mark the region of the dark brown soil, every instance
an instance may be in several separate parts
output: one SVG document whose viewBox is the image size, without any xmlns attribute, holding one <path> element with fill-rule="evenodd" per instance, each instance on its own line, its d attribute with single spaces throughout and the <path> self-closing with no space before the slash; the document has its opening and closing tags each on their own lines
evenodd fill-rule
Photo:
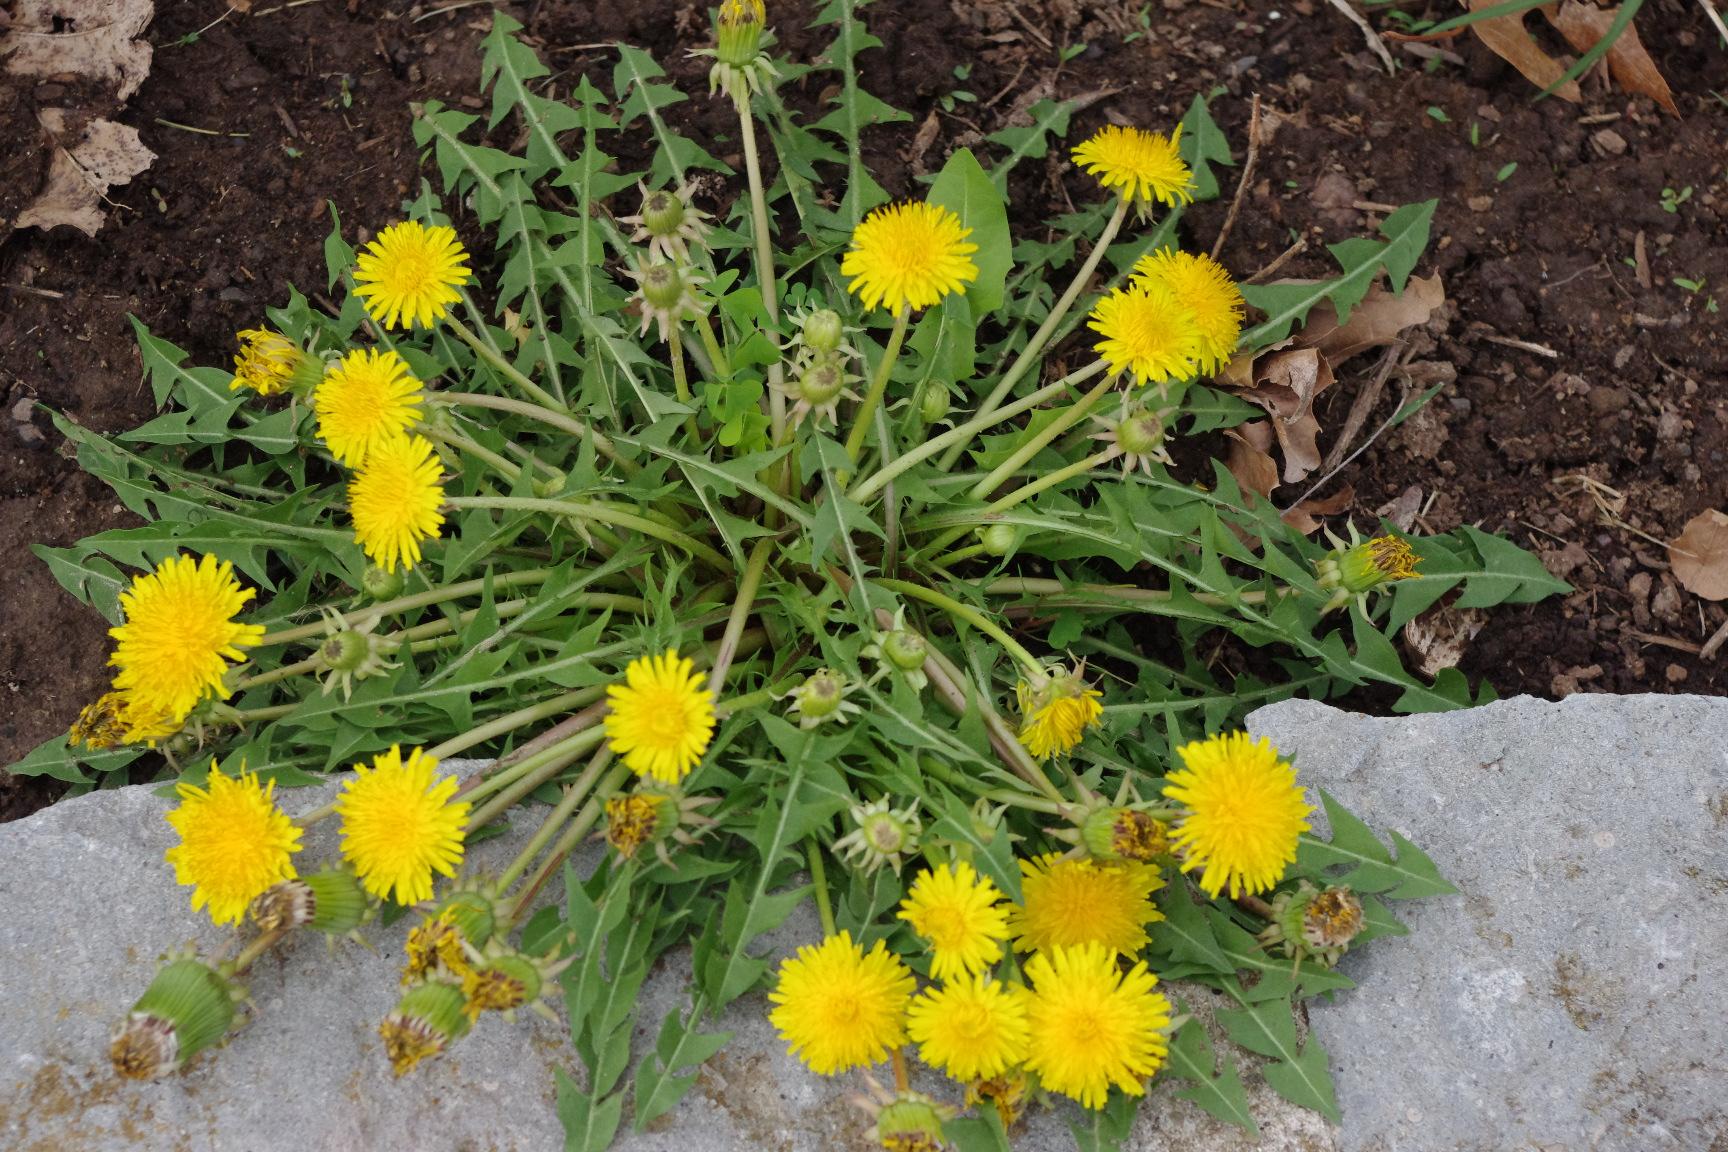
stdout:
<svg viewBox="0 0 1728 1152">
<path fill-rule="evenodd" d="M 1472 522 L 1534 548 L 1579 591 L 1563 600 L 1493 611 L 1463 665 L 1505 694 L 1585 691 L 1723 691 L 1723 666 L 1696 653 L 1725 617 L 1675 584 L 1662 547 L 1697 512 L 1728 503 L 1728 108 L 1706 78 L 1728 75 L 1728 60 L 1697 5 L 1656 0 L 1638 23 L 1684 114 L 1678 121 L 1591 78 L 1584 105 L 1539 101 L 1521 78 L 1467 37 L 1443 46 L 1464 59 L 1429 72 L 1410 54 L 1396 78 L 1381 72 L 1356 31 L 1323 1 L 1103 0 L 877 0 L 865 13 L 884 46 L 861 57 L 867 88 L 912 115 L 911 123 L 874 129 L 869 144 L 885 186 L 904 194 L 949 151 L 1008 124 L 1038 98 L 1088 96 L 1074 135 L 1112 119 L 1162 128 L 1180 116 L 1195 93 L 1223 88 L 1212 108 L 1241 155 L 1251 95 L 1261 96 L 1269 135 L 1222 256 L 1240 277 L 1262 270 L 1301 237 L 1310 245 L 1278 275 L 1326 275 L 1322 244 L 1371 232 L 1383 205 L 1440 197 L 1428 265 L 1441 271 L 1451 305 L 1431 358 L 1455 364 L 1458 377 L 1421 415 L 1374 443 L 1333 482 L 1353 485 L 1359 524 L 1403 494 L 1432 531 Z M 295 284 L 310 292 L 323 282 L 321 245 L 334 203 L 351 232 L 390 221 L 423 174 L 408 133 L 408 101 L 435 98 L 477 107 L 478 43 L 490 20 L 485 6 L 325 0 L 288 7 L 261 0 L 181 44 L 227 9 L 220 0 L 159 3 L 154 71 L 120 118 L 160 157 L 146 174 L 112 192 L 107 227 L 92 241 L 66 229 L 16 234 L 0 250 L 0 526 L 14 557 L 0 572 L 0 684 L 11 705 L 0 719 L 0 764 L 11 761 L 67 723 L 106 683 L 104 622 L 63 593 L 26 544 L 60 544 L 127 521 L 107 492 L 60 455 L 52 426 L 15 402 L 29 397 L 100 430 L 124 429 L 149 415 L 128 313 L 205 363 L 225 363 L 233 336 Z M 611 58 L 592 44 L 621 38 L 649 47 L 689 93 L 705 92 L 702 63 L 684 55 L 706 24 L 697 6 L 675 0 L 528 0 L 500 5 L 526 23 L 564 91 L 581 70 L 609 89 Z M 13 212 L 46 161 L 30 125 L 41 90 L 0 85 L 0 129 L 20 152 L 0 172 L 0 216 Z M 1015 176 L 1015 223 L 1023 228 L 1096 194 L 1053 153 Z M 817 5 L 770 0 L 784 48 L 804 60 L 823 49 L 828 30 L 805 28 Z M 1320 406 L 1323 452 L 1372 366 L 1356 362 Z M 0 820 L 47 803 L 54 786 L 0 777 Z M 668 113 L 705 144 L 726 131 L 726 118 L 700 97 Z M 1226 214 L 1222 200 L 1189 213 L 1190 246 L 1209 248 Z M 824 96 L 819 73 L 787 98 L 810 109 Z M 1399 398 L 1391 387 L 1367 427 L 1375 429 Z M 942 97 L 962 88 L 977 97 L 945 109 Z M 1693 190 L 1671 213 L 1662 197 Z M 1706 282 L 1696 294 L 1673 278 Z"/>
</svg>

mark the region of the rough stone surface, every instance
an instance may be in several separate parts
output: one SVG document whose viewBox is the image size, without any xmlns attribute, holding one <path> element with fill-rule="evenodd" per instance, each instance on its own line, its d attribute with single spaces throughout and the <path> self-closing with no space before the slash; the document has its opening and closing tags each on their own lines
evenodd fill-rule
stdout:
<svg viewBox="0 0 1728 1152">
<path fill-rule="evenodd" d="M 161 855 L 174 839 L 162 815 L 169 804 L 146 786 L 85 795 L 0 829 L 0 1145 L 11 1152 L 513 1152 L 541 1152 L 564 1147 L 555 1109 L 555 1065 L 582 1079 L 565 1030 L 524 1014 L 514 1025 L 489 1016 L 450 1053 L 399 1081 L 391 1076 L 374 1029 L 394 1003 L 407 923 L 368 931 L 377 954 L 347 944 L 332 954 L 310 939 L 255 967 L 250 983 L 256 1018 L 225 1046 L 169 1081 L 142 1085 L 118 1080 L 106 1065 L 109 1030 L 148 983 L 160 954 L 194 939 L 209 956 L 228 936 L 194 914 Z M 865 1152 L 864 1123 L 846 1100 L 864 1087 L 858 1077 L 822 1080 L 789 1059 L 765 1018 L 766 999 L 755 993 L 734 1004 L 721 1024 L 735 1039 L 703 1069 L 690 1095 L 647 1133 L 624 1135 L 615 1147 L 626 1152 Z M 1284 1104 L 1250 1073 L 1249 1100 L 1262 1129 L 1259 1141 L 1216 1123 L 1165 1084 L 1156 1086 L 1127 1145 L 1137 1152 L 1327 1152 L 1335 1135 L 1319 1117 Z M 688 952 L 676 952 L 661 962 L 644 987 L 634 1051 L 647 1051 L 664 1013 L 684 1002 Z M 1032 1116 L 1015 1145 L 1024 1152 L 1074 1148 L 1066 1111 Z M 819 935 L 813 912 L 805 905 L 767 942 L 770 953 L 782 956 Z M 534 820 L 521 817 L 511 834 L 476 845 L 473 860 L 497 868 L 526 840 Z M 302 869 L 335 852 L 335 830 L 326 822 L 308 834 Z M 331 786 L 284 793 L 283 805 L 293 814 L 317 807 L 334 795 Z M 1204 1019 L 1209 1015 L 1204 991 L 1184 999 Z"/>
<path fill-rule="evenodd" d="M 1378 831 L 1397 830 L 1428 852 L 1461 895 L 1397 905 L 1413 936 L 1373 945 L 1343 963 L 1360 988 L 1310 1009 L 1312 1029 L 1330 1051 L 1343 1117 L 1341 1148 L 1363 1152 L 1533 1149 L 1721 1152 L 1728 1147 L 1728 701 L 1699 697 L 1578 695 L 1554 704 L 1525 697 L 1443 716 L 1371 719 L 1296 700 L 1252 714 L 1248 726 L 1294 756 L 1304 784 L 1322 786 Z"/>
</svg>

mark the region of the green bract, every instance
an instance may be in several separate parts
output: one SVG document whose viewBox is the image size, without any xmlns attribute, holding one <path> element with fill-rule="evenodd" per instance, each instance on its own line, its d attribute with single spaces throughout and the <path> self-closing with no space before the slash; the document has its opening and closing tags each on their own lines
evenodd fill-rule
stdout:
<svg viewBox="0 0 1728 1152">
<path fill-rule="evenodd" d="M 455 904 L 485 893 L 486 927 L 442 959 L 450 969 L 519 946 L 523 955 L 571 961 L 561 980 L 586 1087 L 559 1093 L 573 1148 L 604 1148 L 627 1118 L 638 1127 L 671 1109 L 716 1051 L 716 1015 L 773 977 L 759 941 L 813 894 L 827 930 L 882 941 L 921 973 L 924 953 L 893 913 L 912 877 L 901 870 L 965 858 L 1011 900 L 1022 898 L 1019 861 L 1050 851 L 1164 871 L 1140 957 L 1164 975 L 1223 991 L 1235 1007 L 1217 1014 L 1232 1040 L 1266 1060 L 1265 1077 L 1281 1094 L 1335 1115 L 1325 1052 L 1299 1040 L 1291 1006 L 1351 980 L 1308 954 L 1269 955 L 1258 939 L 1279 892 L 1345 885 L 1362 898 L 1363 927 L 1350 946 L 1404 931 L 1384 902 L 1450 890 L 1415 845 L 1395 853 L 1327 796 L 1334 841 L 1304 835 L 1276 892 L 1210 902 L 1165 857 L 1160 785 L 1178 748 L 1281 698 L 1335 696 L 1358 686 L 1389 688 L 1399 711 L 1468 707 L 1491 694 L 1449 668 L 1431 682 L 1404 668 L 1397 629 L 1448 594 L 1463 608 L 1532 602 L 1565 587 L 1504 539 L 1469 529 L 1410 539 L 1418 575 L 1336 600 L 1315 573 L 1328 548 L 1291 529 L 1217 462 L 1176 474 L 1160 460 L 1163 445 L 1190 441 L 1180 459 L 1222 450 L 1199 436 L 1244 422 L 1261 411 L 1195 379 L 1147 394 L 1095 367 L 1086 314 L 1100 294 L 1123 283 L 1139 257 L 1179 241 L 1182 208 L 1125 228 L 1115 195 L 1015 236 L 1008 227 L 1013 174 L 1066 137 L 1071 106 L 1046 100 L 1030 108 L 1032 122 L 953 153 L 926 193 L 968 228 L 977 276 L 897 328 L 893 314 L 864 312 L 839 271 L 842 254 L 865 214 L 887 200 L 859 147 L 865 126 L 906 118 L 859 87 L 857 62 L 875 44 L 851 0 L 831 0 L 835 44 L 813 65 L 783 58 L 717 97 L 741 111 L 746 171 L 736 172 L 666 120 L 665 109 L 684 98 L 644 52 L 620 46 L 609 94 L 583 76 L 555 97 L 515 21 L 497 13 L 484 46 L 489 113 L 417 108 L 413 136 L 436 171 L 404 213 L 427 223 L 453 223 L 475 251 L 464 300 L 432 328 L 380 334 L 351 291 L 356 254 L 339 223 L 324 246 L 333 316 L 295 290 L 267 321 L 308 355 L 325 358 L 390 341 L 426 390 L 420 431 L 439 448 L 446 517 L 399 583 L 367 562 L 346 510 L 348 476 L 317 438 L 307 403 L 229 390 L 230 373 L 186 364 L 186 354 L 134 322 L 160 415 L 112 438 L 56 417 L 86 469 L 110 484 L 141 526 L 38 549 L 64 586 L 111 619 L 131 573 L 183 552 L 227 559 L 258 594 L 246 621 L 268 633 L 178 740 L 290 788 L 397 745 L 490 762 L 472 801 L 471 835 L 516 803 L 533 806 L 546 828 L 502 875 L 467 878 Z M 716 727 L 698 766 L 683 780 L 646 781 L 619 839 L 657 850 L 618 857 L 574 884 L 556 909 L 528 916 L 566 853 L 630 787 L 600 725 L 608 690 L 632 659 L 672 651 L 692 661 L 714 695 Z M 1382 239 L 1333 245 L 1337 279 L 1245 288 L 1264 314 L 1244 352 L 1276 342 L 1328 300 L 1342 321 L 1384 269 L 1396 290 L 1419 262 L 1433 202 L 1395 211 Z M 1160 1075 L 1189 1080 L 1183 1094 L 1222 1118 L 1253 1128 L 1236 1067 L 1192 1018 L 1171 1035 Z M 465 1033 L 453 978 L 410 988 L 386 1031 L 400 1069 Z M 634 990 L 662 952 L 693 942 L 691 998 L 634 1052 Z M 91 787 L 148 750 L 49 742 L 15 768 Z M 1201 200 L 1234 160 L 1203 102 L 1188 109 L 1180 144 Z M 832 70 L 837 96 L 812 123 L 782 102 L 773 78 Z M 1075 1121 L 1102 1148 L 1140 1100 L 1113 1089 L 1107 1109 Z M 694 187 L 695 209 L 716 212 L 713 228 L 676 230 Z M 1073 678 L 1059 700 L 1038 691 L 1049 669 Z M 624 171 L 616 155 L 652 154 L 646 171 Z M 642 241 L 614 222 L 642 207 Z M 944 1120 L 950 1139 L 967 1144 L 968 1119 Z"/>
</svg>

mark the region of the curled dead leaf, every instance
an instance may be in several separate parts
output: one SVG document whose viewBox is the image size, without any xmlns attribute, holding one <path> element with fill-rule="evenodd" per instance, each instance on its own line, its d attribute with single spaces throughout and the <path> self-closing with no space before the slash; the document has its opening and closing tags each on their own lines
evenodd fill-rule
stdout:
<svg viewBox="0 0 1728 1152">
<path fill-rule="evenodd" d="M 1225 465 L 1244 492 L 1262 498 L 1268 498 L 1279 483 L 1278 467 L 1268 452 L 1274 439 L 1269 423 L 1263 420 L 1252 421 L 1225 432 L 1228 443 Z"/>
<path fill-rule="evenodd" d="M 1281 518 L 1291 527 L 1304 535 L 1311 535 L 1320 528 L 1322 517 L 1338 515 L 1349 511 L 1354 504 L 1355 494 L 1353 485 L 1346 484 L 1329 497 L 1305 499 L 1281 514 Z"/>
<path fill-rule="evenodd" d="M 1728 515 L 1713 509 L 1699 514 L 1687 523 L 1679 537 L 1666 547 L 1673 575 L 1683 587 L 1703 599 L 1714 601 L 1728 599 Z"/>
<path fill-rule="evenodd" d="M 42 125 L 57 141 L 45 186 L 13 222 L 13 229 L 35 226 L 45 229 L 68 224 L 93 237 L 105 222 L 101 204 L 109 186 L 126 183 L 149 167 L 156 155 L 142 144 L 136 129 L 104 119 L 91 120 L 74 139 L 69 138 L 67 115 L 60 109 L 41 109 L 38 118 Z"/>
<path fill-rule="evenodd" d="M 1444 601 L 1413 618 L 1405 626 L 1401 636 L 1413 659 L 1413 669 L 1430 681 L 1444 669 L 1456 667 L 1462 660 L 1475 636 L 1480 632 L 1486 621 L 1486 613 L 1479 609 L 1460 609 Z"/>
<path fill-rule="evenodd" d="M 1626 91 L 1648 96 L 1667 112 L 1678 117 L 1679 111 L 1668 85 L 1640 40 L 1635 24 L 1628 23 L 1605 54 L 1613 80 Z M 1619 12 L 1618 8 L 1602 8 L 1572 0 L 1565 0 L 1557 6 L 1548 4 L 1543 12 L 1576 51 L 1583 53 L 1596 46 L 1609 32 Z"/>
<path fill-rule="evenodd" d="M 151 44 L 139 38 L 154 14 L 154 0 L 13 0 L 11 27 L 0 40 L 0 57 L 8 74 L 30 78 L 44 78 L 68 73 L 115 85 L 115 98 L 124 101 L 137 90 L 149 73 L 152 57 Z"/>
<path fill-rule="evenodd" d="M 1439 273 L 1425 277 L 1411 277 L 1403 294 L 1394 294 L 1378 282 L 1351 312 L 1347 322 L 1339 326 L 1335 309 L 1328 300 L 1313 308 L 1299 338 L 1301 343 L 1316 347 L 1334 368 L 1362 352 L 1394 343 L 1404 331 L 1427 323 L 1446 298 Z"/>
<path fill-rule="evenodd" d="M 1554 94 L 1572 103 L 1581 103 L 1581 91 L 1575 79 L 1559 83 L 1567 69 L 1542 49 L 1524 25 L 1525 12 L 1517 12 L 1476 22 L 1468 27 L 1492 51 L 1510 64 L 1528 80 L 1545 91 L 1553 88 Z M 1498 5 L 1504 0 L 1469 0 L 1469 8 L 1475 13 Z"/>
</svg>

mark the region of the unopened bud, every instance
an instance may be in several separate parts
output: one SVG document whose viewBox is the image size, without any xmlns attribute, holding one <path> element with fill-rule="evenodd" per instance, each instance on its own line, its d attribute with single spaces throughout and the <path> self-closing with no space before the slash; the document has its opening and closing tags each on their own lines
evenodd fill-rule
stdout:
<svg viewBox="0 0 1728 1152">
<path fill-rule="evenodd" d="M 950 410 L 951 404 L 951 395 L 947 386 L 939 381 L 932 380 L 925 383 L 919 393 L 919 414 L 925 424 L 934 424 L 944 419 Z"/>
<path fill-rule="evenodd" d="M 927 640 L 920 634 L 906 629 L 896 629 L 888 634 L 882 645 L 882 650 L 889 662 L 901 671 L 910 672 L 920 670 L 925 663 L 928 655 Z"/>
<path fill-rule="evenodd" d="M 1143 812 L 1123 807 L 1098 807 L 1088 814 L 1081 825 L 1082 842 L 1094 858 L 1104 860 L 1126 860 L 1149 862 L 1170 854 L 1167 825 Z"/>
<path fill-rule="evenodd" d="M 804 317 L 801 327 L 801 336 L 803 344 L 819 356 L 832 355 L 840 350 L 844 336 L 842 318 L 831 309 L 819 309 Z"/>
<path fill-rule="evenodd" d="M 110 1043 L 110 1059 L 117 1073 L 128 1079 L 157 1080 L 181 1069 L 193 1056 L 219 1042 L 231 1027 L 240 993 L 228 979 L 200 960 L 184 957 L 171 960 L 160 969 Z"/>
<path fill-rule="evenodd" d="M 377 565 L 369 564 L 362 577 L 362 590 L 367 596 L 376 601 L 390 600 L 400 596 L 405 586 L 406 574 L 404 568 L 389 572 Z"/>
<path fill-rule="evenodd" d="M 980 531 L 979 536 L 985 552 L 991 555 L 1001 557 L 1009 555 L 1019 543 L 1019 530 L 1015 525 L 999 522 L 988 525 Z"/>
<path fill-rule="evenodd" d="M 466 999 L 458 988 L 439 980 L 419 984 L 410 989 L 381 1023 L 379 1031 L 394 1072 L 399 1077 L 411 1070 L 421 1061 L 436 1055 L 469 1031 L 471 1024 L 465 1012 Z"/>
<path fill-rule="evenodd" d="M 845 388 L 846 375 L 837 358 L 831 355 L 824 355 L 816 358 L 800 374 L 797 381 L 798 396 L 813 408 L 820 408 L 834 402 Z"/>
</svg>

